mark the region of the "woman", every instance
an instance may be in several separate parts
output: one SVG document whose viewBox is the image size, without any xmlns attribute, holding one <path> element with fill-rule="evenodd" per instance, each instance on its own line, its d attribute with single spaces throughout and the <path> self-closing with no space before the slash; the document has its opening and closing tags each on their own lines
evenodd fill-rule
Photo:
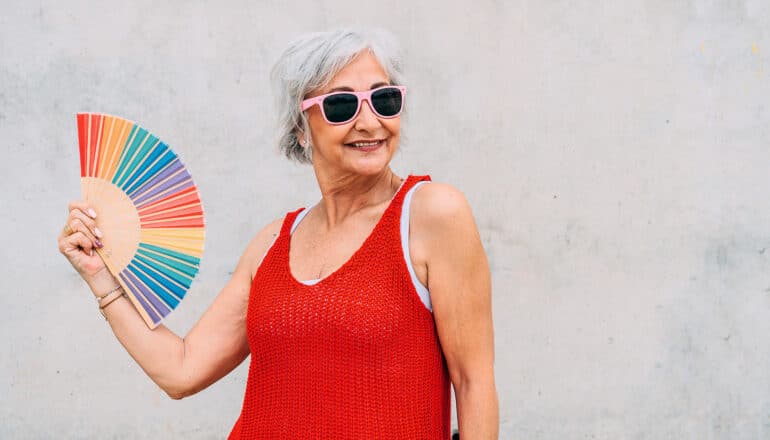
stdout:
<svg viewBox="0 0 770 440">
<path fill-rule="evenodd" d="M 462 193 L 445 184 L 427 183 L 428 177 L 398 177 L 388 165 L 399 147 L 401 114 L 406 90 L 402 85 L 400 66 L 392 39 L 381 33 L 366 34 L 344 30 L 304 36 L 290 45 L 272 71 L 280 96 L 278 108 L 283 127 L 281 146 L 288 157 L 312 164 L 322 196 L 316 205 L 281 217 L 257 233 L 243 254 L 229 282 L 187 336 L 182 339 L 163 326 L 149 330 L 93 249 L 101 245 L 97 214 L 84 201 L 71 202 L 69 219 L 59 239 L 59 248 L 102 302 L 102 311 L 120 342 L 154 382 L 175 400 L 192 395 L 225 376 L 251 354 L 251 361 L 242 412 L 229 438 L 391 438 L 448 439 L 450 427 L 450 382 L 454 386 L 461 439 L 497 438 L 498 412 L 493 369 L 493 336 L 489 270 L 472 215 Z"/>
</svg>

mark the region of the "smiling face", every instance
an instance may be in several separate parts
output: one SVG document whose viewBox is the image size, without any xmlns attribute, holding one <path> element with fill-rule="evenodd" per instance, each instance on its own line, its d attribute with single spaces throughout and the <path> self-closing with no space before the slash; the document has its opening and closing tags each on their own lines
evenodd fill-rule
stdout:
<svg viewBox="0 0 770 440">
<path fill-rule="evenodd" d="M 326 122 L 317 104 L 307 110 L 307 116 L 313 148 L 313 164 L 316 169 L 334 175 L 342 174 L 375 175 L 385 171 L 398 148 L 400 131 L 400 116 L 386 119 L 378 117 L 372 110 L 368 101 L 364 101 L 357 116 L 349 122 L 341 125 L 332 125 Z M 367 50 L 360 53 L 332 79 L 328 85 L 309 94 L 306 99 L 337 91 L 364 91 L 390 84 L 390 79 L 375 57 Z"/>
</svg>

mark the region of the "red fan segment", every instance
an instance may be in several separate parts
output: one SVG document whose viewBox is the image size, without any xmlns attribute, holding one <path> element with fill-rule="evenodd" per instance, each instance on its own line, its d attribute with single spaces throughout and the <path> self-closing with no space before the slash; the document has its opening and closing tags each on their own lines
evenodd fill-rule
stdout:
<svg viewBox="0 0 770 440">
<path fill-rule="evenodd" d="M 142 217 L 174 207 L 191 203 L 200 203 L 198 195 L 197 188 L 191 187 L 190 188 L 162 199 L 156 201 L 138 210 L 139 213 Z"/>
<path fill-rule="evenodd" d="M 143 229 L 150 228 L 150 229 L 159 228 L 183 228 L 204 227 L 204 223 L 202 215 L 200 216 L 195 216 L 178 218 L 171 220 L 159 220 L 141 221 L 141 225 Z"/>
</svg>

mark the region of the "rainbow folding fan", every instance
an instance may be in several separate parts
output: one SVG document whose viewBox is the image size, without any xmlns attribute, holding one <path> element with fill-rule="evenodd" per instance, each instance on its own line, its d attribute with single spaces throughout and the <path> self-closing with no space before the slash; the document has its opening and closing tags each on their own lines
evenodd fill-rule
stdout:
<svg viewBox="0 0 770 440">
<path fill-rule="evenodd" d="M 118 117 L 92 113 L 78 113 L 77 119 L 80 155 L 82 193 L 84 198 L 97 212 L 96 224 L 104 234 L 103 248 L 97 249 L 111 273 L 117 278 L 132 302 L 150 328 L 155 328 L 163 318 L 176 308 L 184 297 L 198 271 L 204 245 L 204 215 L 197 188 L 179 157 L 164 142 L 135 123 Z"/>
</svg>

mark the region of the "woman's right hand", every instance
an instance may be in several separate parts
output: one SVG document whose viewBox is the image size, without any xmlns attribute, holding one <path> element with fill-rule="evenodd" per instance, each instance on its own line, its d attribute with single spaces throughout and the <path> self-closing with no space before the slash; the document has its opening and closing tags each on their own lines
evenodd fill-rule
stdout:
<svg viewBox="0 0 770 440">
<path fill-rule="evenodd" d="M 105 264 L 101 257 L 95 250 L 103 246 L 100 240 L 103 236 L 101 231 L 97 228 L 95 219 L 98 214 L 84 201 L 74 201 L 69 204 L 69 213 L 67 221 L 58 238 L 59 251 L 65 256 L 80 275 L 88 282 L 105 269 Z"/>
</svg>

